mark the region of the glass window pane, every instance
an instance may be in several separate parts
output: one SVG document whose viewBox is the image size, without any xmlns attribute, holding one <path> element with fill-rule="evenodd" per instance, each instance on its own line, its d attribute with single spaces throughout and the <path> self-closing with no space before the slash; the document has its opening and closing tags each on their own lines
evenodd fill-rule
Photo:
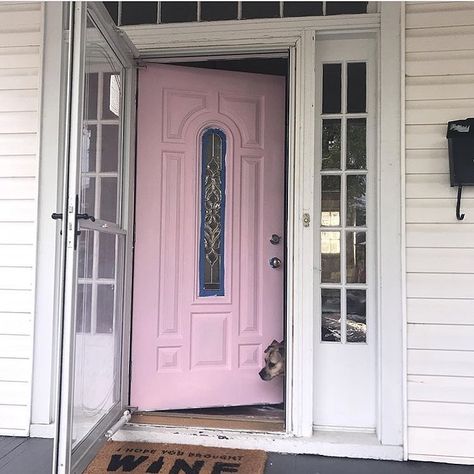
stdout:
<svg viewBox="0 0 474 474">
<path fill-rule="evenodd" d="M 359 113 L 366 112 L 366 63 L 349 63 L 347 66 L 347 113 Z"/>
<path fill-rule="evenodd" d="M 347 226 L 366 226 L 366 175 L 347 175 L 347 199 L 346 220 Z"/>
<path fill-rule="evenodd" d="M 347 232 L 346 237 L 346 261 L 347 283 L 366 283 L 366 232 Z"/>
<path fill-rule="evenodd" d="M 335 169 L 341 169 L 341 119 L 327 119 L 323 120 L 322 129 L 322 170 Z"/>
<path fill-rule="evenodd" d="M 341 177 L 339 176 L 325 175 L 327 176 L 322 176 L 322 188 L 321 211 L 321 226 L 340 226 L 340 212 L 341 190 Z"/>
<path fill-rule="evenodd" d="M 99 218 L 107 221 L 117 223 L 117 204 L 118 200 L 117 193 L 117 178 L 113 177 L 102 177 L 101 180 L 101 194 L 100 203 Z"/>
<path fill-rule="evenodd" d="M 82 143 L 81 156 L 81 172 L 92 172 L 96 170 L 96 161 L 97 139 L 97 126 L 95 125 L 85 124 L 83 127 Z"/>
<path fill-rule="evenodd" d="M 201 21 L 213 21 L 226 20 L 237 19 L 238 11 L 238 2 L 225 1 L 218 1 L 214 2 L 201 2 Z"/>
<path fill-rule="evenodd" d="M 339 230 L 332 232 L 321 232 L 321 283 L 339 283 L 341 278 L 340 266 L 341 238 Z"/>
<path fill-rule="evenodd" d="M 81 213 L 87 213 L 90 215 L 95 215 L 95 206 L 96 178 L 92 177 L 83 176 L 81 186 L 81 203 L 80 207 L 81 209 Z"/>
<path fill-rule="evenodd" d="M 209 129 L 202 136 L 202 165 L 201 188 L 201 224 L 200 247 L 200 270 L 199 274 L 200 286 L 200 296 L 224 296 L 224 290 L 224 257 L 223 253 L 224 247 L 225 186 L 225 161 L 226 139 L 224 133 L 217 129 Z"/>
<path fill-rule="evenodd" d="M 323 114 L 336 113 L 341 113 L 341 64 L 323 64 L 323 99 L 322 112 Z"/>
<path fill-rule="evenodd" d="M 97 312 L 96 333 L 113 333 L 114 315 L 115 305 L 114 303 L 115 293 L 113 284 L 99 284 L 97 287 Z"/>
<path fill-rule="evenodd" d="M 323 13 L 323 2 L 305 1 L 288 1 L 284 3 L 284 10 L 283 17 L 292 17 L 315 16 L 321 16 Z"/>
<path fill-rule="evenodd" d="M 326 1 L 326 15 L 351 14 L 358 14 L 367 12 L 367 6 L 368 2 L 348 1 L 344 2 L 330 1 Z"/>
<path fill-rule="evenodd" d="M 339 289 L 321 289 L 321 312 L 322 316 L 321 325 L 321 340 L 328 342 L 340 342 L 341 338 L 341 298 Z"/>
<path fill-rule="evenodd" d="M 145 1 L 130 2 L 121 2 L 121 24 L 124 25 L 149 24 L 157 23 L 157 2 Z"/>
<path fill-rule="evenodd" d="M 366 169 L 366 118 L 358 118 L 356 119 L 347 119 L 347 148 L 346 169 Z"/>
<path fill-rule="evenodd" d="M 115 274 L 116 246 L 116 239 L 115 235 L 111 234 L 103 233 L 99 233 L 99 245 L 98 268 L 98 278 L 114 278 Z"/>
<path fill-rule="evenodd" d="M 242 3 L 242 19 L 263 18 L 275 18 L 280 17 L 280 2 L 260 1 L 251 2 L 247 1 Z"/>
<path fill-rule="evenodd" d="M 87 73 L 85 76 L 85 99 L 86 97 L 85 106 L 84 117 L 90 120 L 97 119 L 98 90 L 98 73 Z"/>
<path fill-rule="evenodd" d="M 117 24 L 118 26 L 118 6 L 119 2 L 113 1 L 104 1 L 103 3 L 109 14 L 112 18 L 116 26 Z"/>
<path fill-rule="evenodd" d="M 102 119 L 117 119 L 120 115 L 121 101 L 122 95 L 120 74 L 116 73 L 107 73 L 103 75 L 103 88 L 102 111 Z"/>
<path fill-rule="evenodd" d="M 83 333 L 90 333 L 91 329 L 91 312 L 92 290 L 92 284 L 77 284 L 76 305 L 76 332 Z"/>
<path fill-rule="evenodd" d="M 92 278 L 93 266 L 93 254 L 94 232 L 84 229 L 82 229 L 78 239 L 78 278 Z"/>
<path fill-rule="evenodd" d="M 103 125 L 102 130 L 101 162 L 101 171 L 106 172 L 118 172 L 119 139 L 119 125 Z"/>
<path fill-rule="evenodd" d="M 161 2 L 161 23 L 171 23 L 190 22 L 197 21 L 197 2 L 183 1 L 174 1 L 170 2 Z"/>
<path fill-rule="evenodd" d="M 346 313 L 346 338 L 347 342 L 358 343 L 366 343 L 366 290 L 347 290 Z"/>
</svg>

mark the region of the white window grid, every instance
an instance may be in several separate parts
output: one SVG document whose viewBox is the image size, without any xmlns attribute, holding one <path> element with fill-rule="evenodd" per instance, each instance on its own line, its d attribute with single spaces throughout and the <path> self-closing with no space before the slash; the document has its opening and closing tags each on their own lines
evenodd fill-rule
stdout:
<svg viewBox="0 0 474 474">
<path fill-rule="evenodd" d="M 370 204 L 368 191 L 369 183 L 369 168 L 368 135 L 369 113 L 347 113 L 347 64 L 365 62 L 363 61 L 338 61 L 333 63 L 327 62 L 323 64 L 341 64 L 341 113 L 321 113 L 319 124 L 321 132 L 320 136 L 323 137 L 323 120 L 337 119 L 341 121 L 341 142 L 340 169 L 320 169 L 321 184 L 323 176 L 340 176 L 340 218 L 338 226 L 321 226 L 321 213 L 318 217 L 320 226 L 320 239 L 323 232 L 338 232 L 340 236 L 340 283 L 320 283 L 319 297 L 321 297 L 323 289 L 336 289 L 340 291 L 340 322 L 341 326 L 340 341 L 321 341 L 322 343 L 335 344 L 367 344 L 367 330 L 365 342 L 347 342 L 347 290 L 364 290 L 366 294 L 366 306 L 365 317 L 367 328 L 370 301 L 369 296 L 369 283 L 368 247 L 371 243 L 369 236 L 369 230 L 368 223 L 370 219 L 368 209 Z M 366 119 L 366 169 L 346 169 L 347 149 L 347 119 Z M 349 175 L 366 177 L 366 224 L 362 226 L 348 226 L 346 221 L 347 213 L 347 179 Z M 365 283 L 347 283 L 347 235 L 351 232 L 365 233 L 366 244 L 365 261 L 366 276 Z M 322 252 L 320 252 L 320 268 L 322 268 Z M 367 91 L 367 87 L 366 92 L 366 110 L 368 110 Z M 318 145 L 322 148 L 322 139 Z M 321 338 L 321 326 L 319 330 Z M 321 316 L 321 325 L 323 321 Z"/>
</svg>

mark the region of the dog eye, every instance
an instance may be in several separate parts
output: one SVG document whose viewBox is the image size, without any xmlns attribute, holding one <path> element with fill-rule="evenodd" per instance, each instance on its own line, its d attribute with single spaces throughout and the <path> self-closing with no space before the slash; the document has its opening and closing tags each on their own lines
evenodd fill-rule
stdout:
<svg viewBox="0 0 474 474">
<path fill-rule="evenodd" d="M 269 368 L 273 368 L 276 364 L 271 362 L 268 363 Z"/>
</svg>

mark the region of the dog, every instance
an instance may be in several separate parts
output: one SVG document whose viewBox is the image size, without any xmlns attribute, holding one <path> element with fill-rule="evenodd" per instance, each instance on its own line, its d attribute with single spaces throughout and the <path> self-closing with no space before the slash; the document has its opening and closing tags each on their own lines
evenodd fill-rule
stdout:
<svg viewBox="0 0 474 474">
<path fill-rule="evenodd" d="M 266 354 L 265 359 L 265 366 L 259 373 L 260 378 L 265 381 L 269 381 L 275 377 L 285 375 L 286 360 L 285 351 L 285 346 L 284 341 L 279 342 L 273 339 L 273 342 L 265 349 L 264 353 Z"/>
</svg>

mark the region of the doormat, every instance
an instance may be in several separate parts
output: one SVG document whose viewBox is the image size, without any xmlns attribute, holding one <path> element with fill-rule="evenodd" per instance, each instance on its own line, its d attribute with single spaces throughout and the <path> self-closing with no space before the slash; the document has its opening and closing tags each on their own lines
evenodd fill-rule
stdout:
<svg viewBox="0 0 474 474">
<path fill-rule="evenodd" d="M 137 474 L 146 473 L 171 474 L 225 474 L 229 473 L 248 474 L 263 474 L 267 456 L 266 452 L 257 450 L 245 450 L 174 444 L 145 443 L 137 442 L 112 442 L 106 443 L 83 474 L 102 474 L 112 472 L 129 472 Z"/>
</svg>

